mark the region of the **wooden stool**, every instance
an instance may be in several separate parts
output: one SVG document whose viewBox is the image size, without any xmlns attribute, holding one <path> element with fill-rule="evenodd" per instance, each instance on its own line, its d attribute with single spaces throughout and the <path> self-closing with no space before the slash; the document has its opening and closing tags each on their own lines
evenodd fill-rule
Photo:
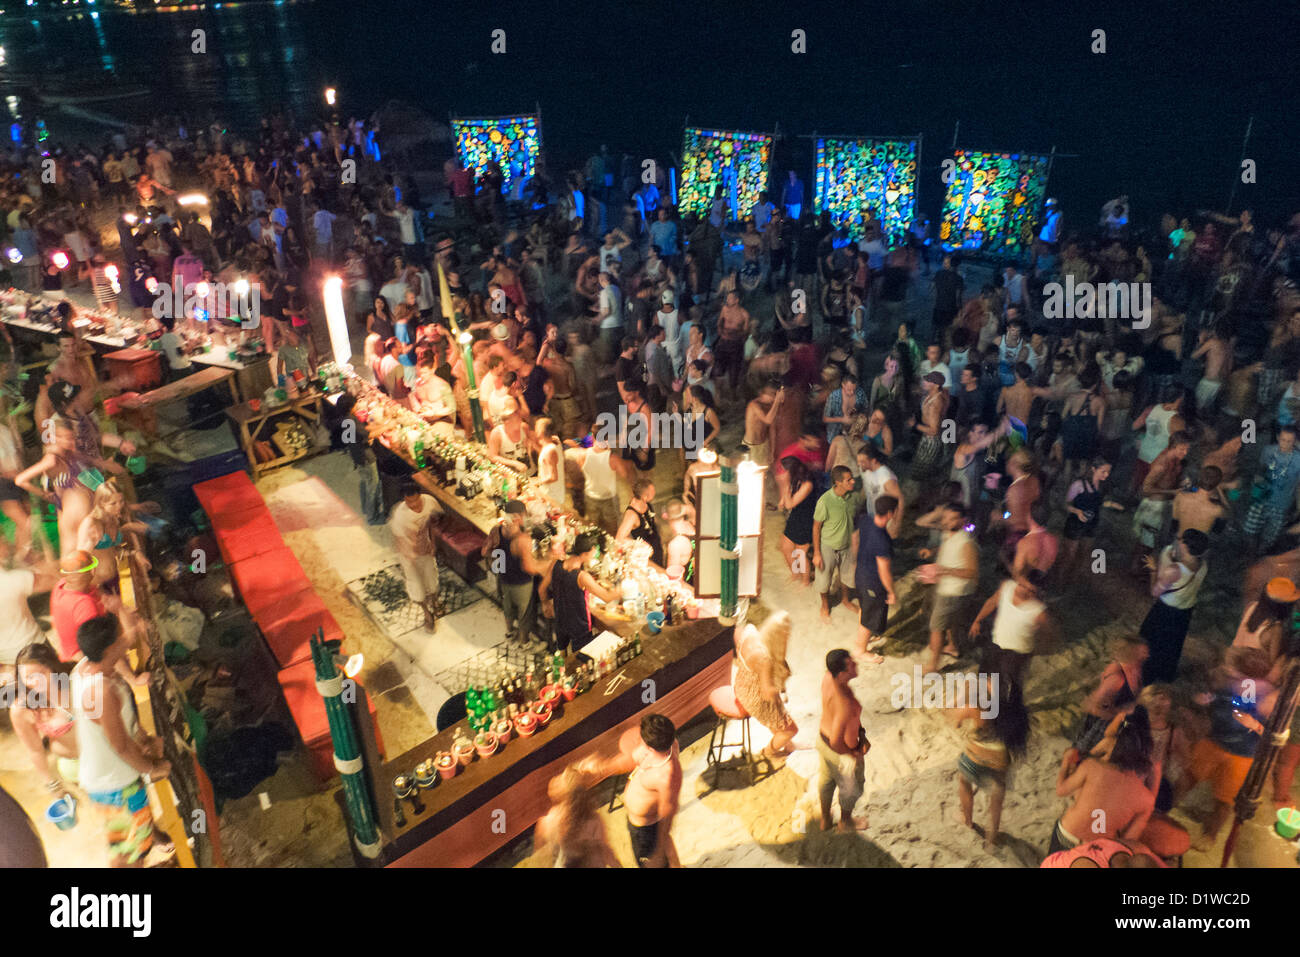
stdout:
<svg viewBox="0 0 1300 957">
<path fill-rule="evenodd" d="M 707 766 L 715 769 L 714 788 L 717 784 L 717 776 L 725 767 L 723 757 L 726 749 L 739 747 L 744 769 L 747 773 L 750 787 L 757 781 L 757 763 L 752 752 L 752 742 L 750 732 L 750 715 L 739 702 L 731 685 L 725 685 L 714 690 L 709 697 L 709 702 L 718 719 L 711 734 L 707 758 Z M 733 720 L 741 722 L 741 735 L 738 741 L 727 741 L 728 722 Z"/>
</svg>

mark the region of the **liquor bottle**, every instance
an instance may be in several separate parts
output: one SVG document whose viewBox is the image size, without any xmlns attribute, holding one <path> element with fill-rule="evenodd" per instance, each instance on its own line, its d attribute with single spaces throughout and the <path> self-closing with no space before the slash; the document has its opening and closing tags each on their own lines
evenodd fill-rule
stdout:
<svg viewBox="0 0 1300 957">
<path fill-rule="evenodd" d="M 633 640 L 632 657 L 638 657 L 642 651 L 642 645 L 639 631 Z"/>
</svg>

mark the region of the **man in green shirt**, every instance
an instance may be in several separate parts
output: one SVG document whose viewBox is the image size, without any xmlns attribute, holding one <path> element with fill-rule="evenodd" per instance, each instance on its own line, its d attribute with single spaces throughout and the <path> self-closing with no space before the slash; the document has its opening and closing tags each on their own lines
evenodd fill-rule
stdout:
<svg viewBox="0 0 1300 957">
<path fill-rule="evenodd" d="M 832 488 L 819 498 L 813 515 L 813 544 L 816 587 L 821 596 L 821 617 L 828 621 L 830 617 L 829 595 L 838 577 L 840 584 L 843 606 L 856 614 L 859 610 L 850 597 L 849 584 L 853 581 L 852 538 L 859 497 L 854 491 L 855 480 L 850 469 L 844 466 L 835 466 L 831 471 Z"/>
</svg>

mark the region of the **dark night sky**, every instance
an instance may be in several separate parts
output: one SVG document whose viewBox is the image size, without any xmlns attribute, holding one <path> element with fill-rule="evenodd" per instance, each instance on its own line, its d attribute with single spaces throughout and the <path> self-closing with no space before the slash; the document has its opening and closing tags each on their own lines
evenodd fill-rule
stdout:
<svg viewBox="0 0 1300 957">
<path fill-rule="evenodd" d="M 1057 162 L 1049 190 L 1080 216 L 1091 217 L 1106 198 L 1127 191 L 1140 218 L 1169 208 L 1223 207 L 1236 172 L 1247 118 L 1256 114 L 1250 157 L 1258 162 L 1258 184 L 1239 187 L 1237 200 L 1273 216 L 1300 210 L 1300 188 L 1292 172 L 1297 18 L 1288 5 L 1145 2 L 1076 4 L 928 3 L 630 2 L 470 2 L 441 0 L 320 0 L 289 5 L 149 16 L 102 15 L 97 58 L 89 23 L 45 23 L 36 43 L 25 24 L 0 24 L 12 68 L 47 68 L 52 62 L 78 73 L 109 51 L 117 79 L 164 88 L 168 105 L 183 101 L 229 114 L 288 104 L 314 110 L 326 80 L 342 89 L 345 109 L 368 110 L 392 96 L 409 100 L 434 114 L 503 114 L 541 104 L 551 166 L 564 168 L 600 145 L 658 158 L 680 147 L 682 120 L 728 128 L 852 134 L 924 134 L 921 208 L 933 215 L 942 199 L 939 165 L 961 120 L 960 147 L 1076 153 Z M 188 51 L 189 29 L 209 25 L 210 58 L 197 62 Z M 789 140 L 805 177 L 811 161 L 807 140 Z M 490 53 L 490 32 L 507 30 L 507 54 Z M 789 52 L 794 28 L 807 30 L 807 54 Z M 1089 52 L 1094 28 L 1107 31 L 1107 53 Z"/>
</svg>

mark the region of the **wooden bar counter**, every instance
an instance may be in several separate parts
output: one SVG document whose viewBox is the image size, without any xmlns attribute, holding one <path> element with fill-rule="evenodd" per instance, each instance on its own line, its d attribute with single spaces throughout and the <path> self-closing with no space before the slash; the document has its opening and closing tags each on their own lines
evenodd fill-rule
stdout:
<svg viewBox="0 0 1300 957">
<path fill-rule="evenodd" d="M 451 748 L 458 730 L 470 737 L 465 720 L 378 767 L 373 777 L 383 843 L 382 864 L 393 867 L 463 867 L 475 865 L 532 827 L 548 810 L 547 784 L 562 768 L 591 754 L 611 756 L 618 751 L 620 737 L 651 711 L 667 715 L 679 728 L 707 708 L 710 691 L 731 681 L 732 629 L 715 619 L 699 619 L 664 629 L 659 635 L 642 634 L 643 654 L 597 681 L 589 691 L 562 705 L 562 710 L 531 737 L 513 737 L 489 759 L 477 758 L 455 776 L 419 793 L 425 810 L 415 815 L 409 800 L 403 803 L 406 826 L 396 826 L 392 782 L 400 774 L 411 775 L 417 764 Z"/>
</svg>

